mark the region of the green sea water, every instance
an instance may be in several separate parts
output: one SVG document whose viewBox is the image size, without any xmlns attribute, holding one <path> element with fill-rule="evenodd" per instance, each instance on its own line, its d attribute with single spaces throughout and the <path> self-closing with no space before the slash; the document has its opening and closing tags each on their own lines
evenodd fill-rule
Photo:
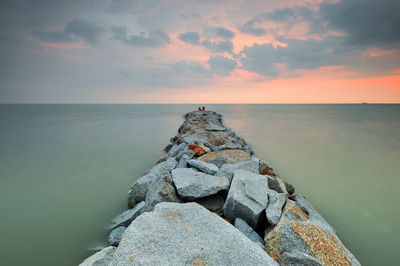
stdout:
<svg viewBox="0 0 400 266">
<path fill-rule="evenodd" d="M 131 183 L 146 172 L 162 155 L 162 151 L 183 121 L 182 114 L 198 108 L 194 105 L 0 105 L 0 265 L 76 265 L 92 253 L 90 249 L 107 243 L 109 221 L 126 208 L 126 193 Z M 400 210 L 398 206 L 400 182 L 400 105 L 361 105 L 210 105 L 206 107 L 222 114 L 226 125 L 230 127 L 253 147 L 257 156 L 268 161 L 281 176 L 292 183 L 298 192 L 304 195 L 338 232 L 339 237 L 349 250 L 365 265 L 397 265 L 398 242 L 400 238 Z"/>
</svg>

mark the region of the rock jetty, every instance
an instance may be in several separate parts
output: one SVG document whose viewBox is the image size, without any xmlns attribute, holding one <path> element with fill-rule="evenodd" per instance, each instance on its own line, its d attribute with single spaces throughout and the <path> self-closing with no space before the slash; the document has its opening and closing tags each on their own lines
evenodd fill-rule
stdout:
<svg viewBox="0 0 400 266">
<path fill-rule="evenodd" d="M 296 194 L 293 186 L 281 178 L 268 163 L 256 157 L 252 149 L 243 138 L 237 136 L 231 129 L 224 126 L 221 115 L 211 111 L 193 111 L 184 116 L 185 120 L 175 137 L 171 138 L 171 142 L 164 150 L 164 155 L 148 173 L 135 181 L 130 188 L 128 194 L 128 203 L 129 209 L 113 219 L 110 225 L 109 246 L 105 248 L 83 261 L 80 265 L 360 265 L 356 258 L 344 246 L 338 237 L 336 232 L 302 195 Z"/>
</svg>

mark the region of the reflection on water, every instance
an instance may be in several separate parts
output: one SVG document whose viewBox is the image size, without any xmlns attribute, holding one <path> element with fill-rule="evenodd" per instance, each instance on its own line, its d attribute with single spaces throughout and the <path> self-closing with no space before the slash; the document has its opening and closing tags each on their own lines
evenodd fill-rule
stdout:
<svg viewBox="0 0 400 266">
<path fill-rule="evenodd" d="M 182 114 L 198 107 L 194 105 L 0 105 L 0 232 L 2 239 L 0 246 L 2 262 L 6 265 L 76 265 L 89 254 L 88 247 L 106 244 L 107 225 L 111 218 L 125 208 L 125 195 L 130 184 L 139 177 L 158 160 L 164 147 L 182 122 Z M 298 192 L 303 193 L 337 230 L 344 243 L 357 257 L 363 265 L 396 265 L 397 240 L 400 236 L 400 212 L 397 206 L 399 185 L 400 159 L 400 105 L 215 105 L 207 107 L 224 115 L 225 123 L 252 146 L 258 156 L 270 162 L 280 175 L 294 184 Z"/>
</svg>

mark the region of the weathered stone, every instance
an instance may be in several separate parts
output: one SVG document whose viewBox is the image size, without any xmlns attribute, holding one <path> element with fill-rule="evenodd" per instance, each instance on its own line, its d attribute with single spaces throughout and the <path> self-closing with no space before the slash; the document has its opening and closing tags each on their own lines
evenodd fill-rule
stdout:
<svg viewBox="0 0 400 266">
<path fill-rule="evenodd" d="M 121 239 L 124 232 L 125 232 L 126 228 L 125 226 L 120 226 L 111 231 L 111 232 L 108 238 L 108 243 L 109 241 L 110 246 L 117 246 L 119 243 Z"/>
<path fill-rule="evenodd" d="M 274 168 L 270 167 L 268 163 L 262 160 L 261 159 L 259 166 L 259 173 L 263 175 L 276 176 L 276 174 L 273 169 Z"/>
<path fill-rule="evenodd" d="M 189 160 L 188 163 L 189 165 L 196 168 L 202 172 L 206 173 L 207 174 L 213 175 L 218 171 L 218 167 L 215 165 L 214 164 L 192 159 L 193 160 Z"/>
<path fill-rule="evenodd" d="M 189 146 L 188 144 L 188 148 L 193 151 L 196 156 L 200 156 L 206 154 L 207 152 L 205 148 L 199 145 L 190 144 Z"/>
<path fill-rule="evenodd" d="M 167 157 L 176 157 L 180 151 L 182 151 L 186 146 L 186 144 L 184 143 L 180 143 L 182 144 L 176 145 L 176 144 L 172 146 L 172 147 L 169 151 L 167 155 Z"/>
<path fill-rule="evenodd" d="M 145 205 L 141 213 L 145 212 L 152 211 L 155 205 L 162 202 L 182 202 L 179 198 L 176 193 L 175 187 L 172 184 L 172 179 L 170 173 L 165 173 L 165 174 L 153 181 L 148 191 L 146 196 Z"/>
<path fill-rule="evenodd" d="M 196 203 L 179 204 L 175 203 L 161 203 L 156 206 L 154 211 L 139 216 L 127 229 L 121 242 L 114 255 L 110 265 L 192 265 L 277 265 L 275 261 L 255 243 L 250 240 L 231 225 L 218 216 L 210 212 Z"/>
<path fill-rule="evenodd" d="M 226 159 L 227 163 L 232 164 L 251 160 L 251 155 L 241 150 L 234 149 L 230 150 L 223 150 L 211 152 L 204 155 L 197 159 L 206 162 L 208 162 L 222 156 Z"/>
<path fill-rule="evenodd" d="M 222 165 L 218 172 L 214 175 L 219 176 L 226 176 L 231 182 L 233 175 L 234 171 L 239 170 L 246 170 L 254 173 L 258 173 L 258 168 L 259 162 L 257 158 L 253 159 L 253 157 L 251 160 L 238 163 L 234 164 L 226 164 Z"/>
<path fill-rule="evenodd" d="M 221 157 L 218 157 L 215 159 L 209 161 L 209 163 L 215 164 L 219 169 L 222 165 L 226 164 L 227 160 L 223 156 L 219 156 Z"/>
<path fill-rule="evenodd" d="M 253 228 L 259 223 L 260 214 L 264 211 L 268 204 L 268 185 L 267 180 L 264 176 L 245 170 L 236 170 L 230 188 L 224 207 L 224 214 L 226 218 L 233 220 L 238 217 L 246 221 Z"/>
<path fill-rule="evenodd" d="M 182 141 L 188 144 L 194 144 L 203 143 L 203 144 L 208 142 L 208 141 L 207 137 L 195 134 L 194 134 L 187 136 L 182 139 Z"/>
<path fill-rule="evenodd" d="M 222 190 L 227 190 L 229 187 L 229 180 L 225 177 L 219 177 L 210 175 L 203 173 L 197 171 L 192 168 L 179 168 L 172 171 L 172 178 L 175 185 L 177 189 L 178 193 L 182 198 L 190 200 L 208 196 L 215 194 Z"/>
<path fill-rule="evenodd" d="M 187 163 L 190 159 L 188 155 L 186 155 L 186 154 L 182 156 L 177 166 L 175 167 L 178 168 L 186 168 L 188 167 Z"/>
<path fill-rule="evenodd" d="M 289 194 L 290 195 L 294 194 L 295 190 L 295 187 L 291 184 L 284 180 L 285 179 L 280 178 L 284 184 L 286 188 L 286 189 Z"/>
<path fill-rule="evenodd" d="M 299 265 L 310 266 L 322 266 L 323 264 L 317 259 L 310 255 L 309 255 L 295 251 L 291 252 L 289 252 L 283 253 L 282 258 L 280 265 L 289 266 L 295 266 Z"/>
<path fill-rule="evenodd" d="M 268 205 L 265 211 L 266 213 L 266 217 L 270 225 L 275 225 L 278 221 L 282 213 L 282 209 L 285 203 L 287 196 L 286 194 L 282 193 L 277 193 L 276 191 L 270 190 L 269 189 L 268 196 Z"/>
<path fill-rule="evenodd" d="M 265 244 L 263 239 L 247 224 L 244 220 L 240 218 L 236 218 L 234 224 L 234 226 L 251 240 L 254 242 L 262 244 L 263 247 Z"/>
<path fill-rule="evenodd" d="M 197 203 L 201 205 L 210 211 L 217 214 L 217 215 L 221 216 L 223 215 L 223 211 L 224 199 L 221 195 L 217 194 L 207 197 L 201 198 L 195 201 Z"/>
<path fill-rule="evenodd" d="M 106 266 L 110 263 L 115 252 L 115 247 L 109 246 L 111 247 L 107 247 L 96 253 L 84 260 L 79 266 Z"/>
<path fill-rule="evenodd" d="M 219 124 L 215 123 L 212 122 L 212 123 L 207 124 L 205 127 L 206 130 L 211 131 L 224 131 L 227 129 Z"/>
<path fill-rule="evenodd" d="M 267 177 L 268 181 L 268 185 L 270 189 L 274 190 L 279 193 L 287 193 L 286 188 L 284 184 L 281 179 L 277 176 L 273 176 L 265 175 Z"/>
<path fill-rule="evenodd" d="M 154 167 L 150 169 L 149 173 L 147 175 L 143 176 L 133 183 L 128 193 L 128 205 L 131 209 L 137 202 L 144 201 L 148 190 L 152 182 L 165 173 L 169 173 L 177 166 L 177 161 L 173 158 L 168 158 L 167 160 L 154 166 Z"/>
<path fill-rule="evenodd" d="M 143 201 L 135 205 L 133 209 L 130 209 L 126 211 L 115 217 L 112 221 L 110 226 L 108 227 L 111 229 L 122 226 L 128 226 L 135 218 L 141 214 L 142 210 L 145 205 L 145 202 Z"/>
</svg>

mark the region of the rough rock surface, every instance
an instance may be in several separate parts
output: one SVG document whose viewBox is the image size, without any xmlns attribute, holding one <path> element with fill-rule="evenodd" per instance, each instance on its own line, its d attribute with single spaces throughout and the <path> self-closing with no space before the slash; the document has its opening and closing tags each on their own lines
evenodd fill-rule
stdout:
<svg viewBox="0 0 400 266">
<path fill-rule="evenodd" d="M 108 266 L 114 254 L 116 248 L 114 247 L 107 247 L 89 257 L 82 262 L 79 266 Z"/>
<path fill-rule="evenodd" d="M 277 176 L 273 176 L 265 175 L 268 179 L 268 185 L 270 189 L 274 190 L 279 193 L 286 193 L 288 194 L 287 190 L 286 192 L 286 187 L 282 180 Z"/>
<path fill-rule="evenodd" d="M 124 226 L 120 226 L 111 231 L 111 232 L 108 238 L 108 243 L 109 241 L 110 246 L 117 246 L 119 243 L 123 234 L 126 229 L 126 227 Z"/>
<path fill-rule="evenodd" d="M 259 223 L 260 214 L 264 211 L 268 204 L 268 185 L 267 180 L 264 176 L 245 170 L 236 170 L 230 188 L 224 207 L 224 214 L 226 218 L 233 220 L 239 217 L 246 221 L 253 228 Z"/>
<path fill-rule="evenodd" d="M 279 265 L 290 266 L 300 265 L 309 266 L 322 266 L 323 264 L 317 259 L 312 256 L 308 255 L 304 253 L 296 252 L 297 251 L 289 253 L 290 252 L 283 253 L 282 257 L 282 261 Z"/>
<path fill-rule="evenodd" d="M 259 159 L 255 158 L 252 158 L 251 160 L 238 163 L 234 164 L 226 164 L 222 165 L 218 172 L 214 175 L 221 176 L 226 176 L 231 182 L 234 172 L 237 170 L 246 170 L 251 172 L 258 173 L 258 171 Z"/>
<path fill-rule="evenodd" d="M 206 162 L 216 159 L 219 157 L 223 157 L 225 158 L 227 163 L 232 164 L 238 163 L 240 162 L 252 160 L 250 154 L 246 153 L 245 151 L 234 149 L 231 150 L 227 150 L 215 151 L 211 152 L 199 157 L 198 160 Z"/>
<path fill-rule="evenodd" d="M 134 208 L 128 210 L 115 217 L 112 221 L 110 226 L 108 227 L 111 229 L 122 226 L 128 226 L 136 217 L 140 215 L 145 205 L 145 202 L 143 201 L 134 206 Z"/>
<path fill-rule="evenodd" d="M 191 159 L 193 160 L 189 160 L 188 163 L 189 165 L 196 168 L 202 172 L 206 173 L 207 174 L 213 175 L 218 171 L 218 167 L 215 165 L 211 163 L 204 162 L 199 160 Z"/>
<path fill-rule="evenodd" d="M 154 212 L 145 213 L 137 218 L 127 229 L 109 265 L 234 265 L 277 265 L 275 261 L 255 243 L 250 240 L 231 225 L 218 216 L 210 212 L 196 203 L 179 204 L 175 203 L 162 203 L 155 206 Z"/>
<path fill-rule="evenodd" d="M 222 190 L 227 190 L 229 187 L 229 182 L 226 177 L 222 177 L 214 176 L 203 173 L 197 171 L 192 168 L 177 168 L 172 171 L 172 178 L 175 185 L 177 189 L 179 196 L 185 199 L 191 200 L 208 196 L 215 194 Z"/>
<path fill-rule="evenodd" d="M 251 240 L 254 242 L 262 244 L 264 247 L 265 243 L 264 240 L 243 220 L 244 219 L 239 218 L 236 218 L 234 224 L 234 226 Z"/>
<path fill-rule="evenodd" d="M 204 207 L 210 211 L 217 214 L 217 215 L 222 216 L 223 214 L 224 197 L 218 194 L 213 195 L 208 197 L 201 198 L 195 201 L 196 202 Z"/>
<path fill-rule="evenodd" d="M 275 225 L 278 221 L 281 216 L 282 212 L 282 209 L 285 203 L 287 196 L 286 194 L 282 193 L 277 193 L 276 191 L 270 190 L 269 189 L 268 196 L 268 205 L 265 212 L 266 212 L 266 216 L 268 221 L 270 225 Z"/>
</svg>

